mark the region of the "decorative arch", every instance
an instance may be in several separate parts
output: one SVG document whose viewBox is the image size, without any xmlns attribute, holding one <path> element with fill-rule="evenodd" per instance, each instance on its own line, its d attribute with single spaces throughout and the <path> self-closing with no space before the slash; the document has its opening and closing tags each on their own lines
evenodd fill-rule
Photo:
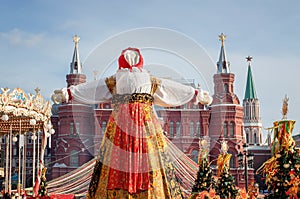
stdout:
<svg viewBox="0 0 300 199">
<path fill-rule="evenodd" d="M 56 153 L 58 154 L 65 153 L 66 152 L 66 148 L 65 148 L 62 146 L 58 146 L 56 149 Z"/>
<path fill-rule="evenodd" d="M 58 139 L 56 143 L 57 148 L 61 147 L 65 150 L 63 151 L 66 152 L 70 145 L 69 144 L 65 139 L 61 138 L 62 139 Z"/>
</svg>

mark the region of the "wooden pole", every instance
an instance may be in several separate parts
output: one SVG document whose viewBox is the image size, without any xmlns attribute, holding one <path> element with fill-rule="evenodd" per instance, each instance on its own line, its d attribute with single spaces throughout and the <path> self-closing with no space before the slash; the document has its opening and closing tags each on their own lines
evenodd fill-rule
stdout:
<svg viewBox="0 0 300 199">
<path fill-rule="evenodd" d="M 12 182 L 11 180 L 12 176 L 12 126 L 10 131 L 10 135 L 9 144 L 10 148 L 9 152 L 10 150 L 9 159 L 9 184 L 8 188 L 9 186 L 8 190 L 9 194 L 11 194 Z"/>
<path fill-rule="evenodd" d="M 23 152 L 22 150 L 23 154 L 23 168 L 22 166 L 23 172 L 22 181 L 22 185 L 23 191 L 26 187 L 26 153 L 27 137 L 27 132 L 25 132 L 24 135 Z"/>
<path fill-rule="evenodd" d="M 11 135 L 7 134 L 6 134 L 5 138 L 6 136 L 6 161 L 5 176 L 5 193 L 9 192 L 8 191 L 8 183 L 9 177 L 8 179 L 9 165 L 9 136 Z"/>
<path fill-rule="evenodd" d="M 36 137 L 35 133 L 36 135 L 35 130 L 34 128 L 33 133 L 33 137 L 32 135 L 33 141 L 33 165 L 32 163 L 33 167 L 33 174 L 32 172 L 33 176 L 32 183 L 32 188 L 34 188 L 35 182 L 35 167 L 36 163 L 35 162 L 35 158 L 36 154 L 34 153 L 36 153 L 35 149 L 36 145 Z"/>
<path fill-rule="evenodd" d="M 40 128 L 37 133 L 38 137 L 37 135 L 37 160 L 38 158 L 37 165 L 37 170 L 39 173 L 40 165 L 40 155 L 39 157 L 40 153 L 39 155 L 40 147 L 40 142 L 39 144 L 40 136 Z"/>
<path fill-rule="evenodd" d="M 17 188 L 18 194 L 20 197 L 21 181 L 21 121 L 20 119 L 20 123 L 19 136 L 19 140 L 18 153 L 19 157 L 18 172 L 18 183 Z"/>
</svg>

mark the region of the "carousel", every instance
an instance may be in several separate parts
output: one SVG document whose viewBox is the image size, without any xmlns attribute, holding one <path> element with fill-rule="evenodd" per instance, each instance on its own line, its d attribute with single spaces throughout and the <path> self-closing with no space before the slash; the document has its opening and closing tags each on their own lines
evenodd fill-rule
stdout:
<svg viewBox="0 0 300 199">
<path fill-rule="evenodd" d="M 35 94 L 27 94 L 20 88 L 16 88 L 12 90 L 8 88 L 1 88 L 2 92 L 0 95 L 0 134 L 2 138 L 2 142 L 5 142 L 3 149 L 5 162 L 4 178 L 2 194 L 8 194 L 23 195 L 26 188 L 26 162 L 31 162 L 31 161 L 26 160 L 27 155 L 26 150 L 30 151 L 26 147 L 28 141 L 32 142 L 33 146 L 30 150 L 32 161 L 32 181 L 33 186 L 28 190 L 32 191 L 33 196 L 46 194 L 47 190 L 42 188 L 41 176 L 46 170 L 43 159 L 48 137 L 55 132 L 52 127 L 50 119 L 52 106 L 49 101 L 45 100 L 40 93 L 39 88 L 35 89 Z M 12 182 L 13 172 L 17 178 L 17 189 L 13 191 Z M 15 167 L 14 171 L 11 169 Z"/>
</svg>

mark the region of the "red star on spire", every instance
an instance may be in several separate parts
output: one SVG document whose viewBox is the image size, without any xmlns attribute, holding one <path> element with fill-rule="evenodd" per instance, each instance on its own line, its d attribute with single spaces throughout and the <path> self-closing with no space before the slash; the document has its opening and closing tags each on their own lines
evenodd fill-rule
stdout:
<svg viewBox="0 0 300 199">
<path fill-rule="evenodd" d="M 249 57 L 246 57 L 247 62 L 251 62 L 252 61 L 252 57 L 251 56 L 247 56 Z"/>
</svg>

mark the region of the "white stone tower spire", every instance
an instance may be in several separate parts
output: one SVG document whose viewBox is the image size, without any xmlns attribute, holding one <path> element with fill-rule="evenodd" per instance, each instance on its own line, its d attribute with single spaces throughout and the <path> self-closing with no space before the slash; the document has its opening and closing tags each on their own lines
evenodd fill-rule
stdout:
<svg viewBox="0 0 300 199">
<path fill-rule="evenodd" d="M 73 38 L 73 43 L 74 41 L 75 45 L 72 61 L 70 65 L 70 74 L 81 74 L 82 72 L 82 66 L 80 60 L 78 48 L 78 44 L 80 39 L 80 37 L 76 35 Z"/>
<path fill-rule="evenodd" d="M 228 61 L 227 60 L 225 48 L 224 42 L 225 44 L 226 35 L 222 33 L 221 34 L 220 36 L 219 34 L 219 40 L 222 42 L 221 47 L 219 59 L 217 63 L 217 72 L 218 74 L 223 73 L 230 73 L 230 69 L 229 65 L 230 65 Z"/>
<path fill-rule="evenodd" d="M 82 65 L 80 61 L 78 48 L 78 44 L 80 39 L 76 34 L 73 38 L 73 42 L 75 43 L 75 46 L 72 61 L 70 64 L 70 73 L 66 75 L 67 87 L 68 87 L 72 85 L 76 85 L 87 82 L 86 81 L 86 75 L 82 73 Z"/>
</svg>

